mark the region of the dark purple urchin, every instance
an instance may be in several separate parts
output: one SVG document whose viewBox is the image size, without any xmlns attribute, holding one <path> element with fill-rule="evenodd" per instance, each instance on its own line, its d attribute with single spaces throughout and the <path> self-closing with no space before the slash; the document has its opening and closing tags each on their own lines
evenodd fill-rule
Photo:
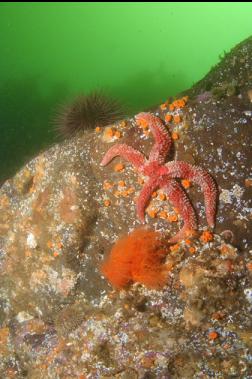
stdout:
<svg viewBox="0 0 252 379">
<path fill-rule="evenodd" d="M 62 107 L 58 112 L 55 122 L 57 132 L 62 136 L 66 138 L 74 135 L 79 132 L 99 126 L 101 127 L 115 122 L 123 118 L 125 114 L 122 107 L 117 100 L 111 99 L 98 92 L 94 92 L 86 96 L 82 95 L 78 96 L 73 102 Z"/>
</svg>

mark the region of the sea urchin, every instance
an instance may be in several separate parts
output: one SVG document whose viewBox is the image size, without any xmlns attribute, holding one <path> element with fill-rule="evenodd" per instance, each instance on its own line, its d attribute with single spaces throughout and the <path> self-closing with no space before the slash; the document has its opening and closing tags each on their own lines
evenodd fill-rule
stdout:
<svg viewBox="0 0 252 379">
<path fill-rule="evenodd" d="M 82 131 L 100 126 L 100 127 L 108 125 L 122 119 L 125 115 L 122 107 L 117 100 L 109 98 L 98 92 L 94 92 L 86 96 L 82 95 L 79 96 L 71 103 L 61 107 L 58 112 L 55 122 L 57 132 L 65 138 L 71 137 L 77 133 Z"/>
</svg>

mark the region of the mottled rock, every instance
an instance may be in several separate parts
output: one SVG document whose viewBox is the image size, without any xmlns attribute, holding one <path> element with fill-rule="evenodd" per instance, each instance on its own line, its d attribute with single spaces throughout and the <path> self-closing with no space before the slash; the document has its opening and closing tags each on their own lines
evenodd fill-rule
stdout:
<svg viewBox="0 0 252 379">
<path fill-rule="evenodd" d="M 164 120 L 168 111 L 176 122 L 169 122 L 168 126 L 173 133 L 174 145 L 169 159 L 183 160 L 201 166 L 213 175 L 219 188 L 220 197 L 215 233 L 209 241 L 202 239 L 202 231 L 206 229 L 203 195 L 195 185 L 186 188 L 199 216 L 200 234 L 169 248 L 166 263 L 170 270 L 169 281 L 162 291 L 150 290 L 136 283 L 126 290 L 114 291 L 99 271 L 102 260 L 117 239 L 141 225 L 136 216 L 135 201 L 143 182 L 131 166 L 118 157 L 106 167 L 100 167 L 100 160 L 112 144 L 119 141 L 130 145 L 148 154 L 153 142 L 152 136 L 135 125 L 134 119 L 128 119 L 106 127 L 84 132 L 53 146 L 28 163 L 12 178 L 4 183 L 0 191 L 0 376 L 6 378 L 122 378 L 173 378 L 248 377 L 251 373 L 251 306 L 250 297 L 252 285 L 251 264 L 252 183 L 251 150 L 252 106 L 251 101 L 252 79 L 252 38 L 235 47 L 203 80 L 182 95 L 189 95 L 187 106 L 171 112 L 166 104 L 152 110 Z M 174 234 L 182 222 L 160 190 L 156 192 L 146 212 L 146 223 L 167 237 Z M 218 338 L 208 338 L 214 330 Z"/>
</svg>

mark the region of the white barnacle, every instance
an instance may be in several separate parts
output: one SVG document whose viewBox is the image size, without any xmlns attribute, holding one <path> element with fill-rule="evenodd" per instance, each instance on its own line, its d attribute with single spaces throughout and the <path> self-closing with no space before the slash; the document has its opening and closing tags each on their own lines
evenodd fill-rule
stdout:
<svg viewBox="0 0 252 379">
<path fill-rule="evenodd" d="M 26 242 L 29 248 L 34 249 L 36 248 L 38 244 L 35 237 L 33 233 L 28 233 L 27 239 Z"/>
</svg>

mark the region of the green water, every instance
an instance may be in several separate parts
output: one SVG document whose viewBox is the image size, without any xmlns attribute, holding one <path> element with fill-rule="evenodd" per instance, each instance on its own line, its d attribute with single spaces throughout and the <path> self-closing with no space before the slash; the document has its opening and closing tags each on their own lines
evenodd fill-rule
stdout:
<svg viewBox="0 0 252 379">
<path fill-rule="evenodd" d="M 50 125 L 56 105 L 81 92 L 87 92 L 96 88 L 102 88 L 125 103 L 134 111 L 161 102 L 167 97 L 189 87 L 203 76 L 219 60 L 219 56 L 252 34 L 252 3 L 107 3 L 0 3 L 0 127 L 1 131 L 0 146 L 0 181 L 10 176 L 28 159 L 54 141 L 54 135 Z"/>
</svg>

